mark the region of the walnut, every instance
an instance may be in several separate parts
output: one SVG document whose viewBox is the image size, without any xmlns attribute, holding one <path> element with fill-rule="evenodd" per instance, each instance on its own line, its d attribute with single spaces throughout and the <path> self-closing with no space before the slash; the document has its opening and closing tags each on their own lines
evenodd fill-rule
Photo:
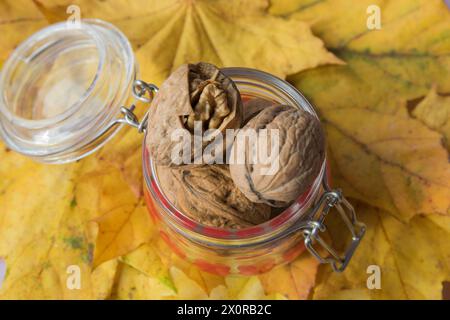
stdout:
<svg viewBox="0 0 450 320">
<path fill-rule="evenodd" d="M 220 143 L 226 146 L 222 139 L 216 139 L 220 132 L 224 136 L 225 130 L 229 128 L 239 128 L 242 123 L 242 105 L 239 92 L 232 80 L 227 77 L 215 66 L 204 62 L 196 64 L 184 64 L 174 71 L 162 85 L 155 97 L 152 104 L 147 127 L 147 144 L 154 160 L 157 164 L 173 166 L 171 156 L 175 145 L 181 143 L 171 137 L 173 132 L 178 129 L 192 138 L 194 134 L 194 122 L 201 124 L 202 135 L 207 130 L 212 129 L 206 133 L 200 146 L 202 150 L 194 151 L 193 139 L 184 142 L 184 147 L 188 142 L 191 152 L 191 157 L 190 161 L 194 161 L 194 155 L 201 155 L 201 151 L 209 144 Z"/>
<path fill-rule="evenodd" d="M 227 165 L 205 165 L 193 167 L 170 167 L 158 166 L 158 175 L 162 189 L 170 201 L 181 211 L 188 216 L 200 223 L 210 226 L 236 229 L 259 224 L 264 222 L 270 219 L 271 211 L 271 207 L 260 203 L 254 203 L 247 199 L 242 193 L 234 184 L 230 176 L 229 170 Z"/>
<path fill-rule="evenodd" d="M 243 119 L 243 124 L 245 125 L 249 120 L 255 116 L 261 111 L 268 107 L 277 104 L 271 101 L 259 98 L 254 98 L 243 102 L 243 110 L 244 114 Z"/>
<path fill-rule="evenodd" d="M 255 129 L 257 133 L 257 139 L 261 139 L 260 129 L 278 129 L 279 147 L 278 170 L 270 174 L 262 174 L 262 169 L 268 165 L 257 161 L 250 162 L 250 153 L 254 154 L 254 151 L 249 151 L 249 144 L 245 145 L 244 163 L 230 163 L 230 171 L 233 181 L 249 200 L 260 203 L 265 203 L 274 207 L 283 207 L 288 205 L 296 199 L 310 187 L 320 171 L 325 157 L 325 143 L 324 134 L 319 121 L 316 117 L 306 111 L 283 105 L 275 105 L 266 108 L 257 114 L 243 127 L 242 131 Z M 232 147 L 231 153 L 236 155 L 237 143 L 237 138 Z"/>
</svg>

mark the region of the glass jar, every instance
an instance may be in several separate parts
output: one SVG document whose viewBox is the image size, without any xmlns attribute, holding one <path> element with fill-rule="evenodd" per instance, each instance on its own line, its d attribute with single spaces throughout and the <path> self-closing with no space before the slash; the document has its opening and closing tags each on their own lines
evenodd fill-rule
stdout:
<svg viewBox="0 0 450 320">
<path fill-rule="evenodd" d="M 309 190 L 303 194 L 288 208 L 271 220 L 259 225 L 237 230 L 212 227 L 200 224 L 181 212 L 168 200 L 161 187 L 151 153 L 144 142 L 143 152 L 144 192 L 147 205 L 153 220 L 158 224 L 161 236 L 177 254 L 195 264 L 203 270 L 223 275 L 231 273 L 247 275 L 265 272 L 277 265 L 289 262 L 296 258 L 307 247 L 323 262 L 331 262 L 336 271 L 343 270 L 348 260 L 332 250 L 326 250 L 337 259 L 322 258 L 311 244 L 318 240 L 325 249 L 330 249 L 317 234 L 323 226 L 323 219 L 330 208 L 339 202 L 338 210 L 342 211 L 345 219 L 350 217 L 350 231 L 356 240 L 354 246 L 356 247 L 359 237 L 353 228 L 356 222 L 352 208 L 348 204 L 349 214 L 341 207 L 342 197 L 338 191 L 330 191 L 327 182 L 326 157 L 320 171 Z M 243 68 L 224 68 L 220 70 L 235 82 L 242 96 L 246 98 L 259 98 L 305 110 L 317 117 L 313 108 L 297 89 L 286 82 L 272 75 L 258 70 Z M 346 256 L 353 254 L 350 248 Z"/>
<path fill-rule="evenodd" d="M 111 24 L 97 20 L 84 20 L 78 25 L 59 23 L 45 28 L 24 41 L 11 55 L 4 65 L 0 78 L 0 135 L 11 149 L 41 162 L 52 163 L 70 162 L 91 154 L 109 140 L 123 124 L 131 125 L 145 134 L 148 110 L 141 121 L 132 113 L 135 107 L 132 103 L 137 99 L 150 104 L 157 87 L 140 80 L 136 80 L 137 66 L 131 46 L 125 36 Z M 144 193 L 149 212 L 159 229 L 161 236 L 175 252 L 207 271 L 223 275 L 233 273 L 249 275 L 266 271 L 275 266 L 292 260 L 307 248 L 321 263 L 330 263 L 335 271 L 344 270 L 364 233 L 365 227 L 357 221 L 353 209 L 338 190 L 330 189 L 327 182 L 326 158 L 319 173 L 311 187 L 283 212 L 266 223 L 240 230 L 232 230 L 203 226 L 192 220 L 174 207 L 161 190 L 151 153 L 146 147 L 144 137 L 143 147 Z M 234 80 L 242 95 L 247 98 L 257 97 L 303 109 L 317 117 L 313 108 L 300 92 L 286 82 L 262 71 L 243 68 L 223 68 L 223 72 Z M 332 208 L 336 209 L 348 228 L 351 239 L 349 247 L 342 253 L 337 252 L 319 235 L 326 230 L 325 218 Z"/>
</svg>

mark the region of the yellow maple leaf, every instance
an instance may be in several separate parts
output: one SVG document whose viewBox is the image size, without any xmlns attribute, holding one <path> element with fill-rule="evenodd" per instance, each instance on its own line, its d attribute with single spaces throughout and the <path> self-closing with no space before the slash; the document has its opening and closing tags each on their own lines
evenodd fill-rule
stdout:
<svg viewBox="0 0 450 320">
<path fill-rule="evenodd" d="M 169 288 L 176 290 L 172 281 L 170 277 L 169 267 L 163 263 L 161 259 L 156 250 L 152 244 L 144 244 L 135 250 L 122 257 L 121 261 L 126 264 L 141 272 L 150 277 L 157 279 L 160 283 L 165 285 Z"/>
<path fill-rule="evenodd" d="M 123 204 L 118 206 L 95 220 L 98 223 L 99 231 L 98 239 L 96 245 L 94 267 L 101 263 L 125 254 L 132 250 L 142 243 L 149 240 L 153 234 L 154 227 L 150 222 L 146 206 L 141 202 L 133 204 Z"/>
<path fill-rule="evenodd" d="M 360 203 L 356 208 L 361 218 L 368 226 L 366 235 L 359 248 L 345 272 L 341 274 L 333 273 L 327 268 L 321 268 L 320 275 L 321 280 L 314 290 L 313 299 L 442 299 L 442 282 L 450 279 L 450 258 L 449 237 L 450 217 L 436 215 L 426 216 L 416 216 L 409 222 L 400 221 L 389 213 Z M 371 277 L 374 273 L 373 266 L 379 268 L 379 287 L 375 287 Z"/>
<path fill-rule="evenodd" d="M 173 289 L 168 287 L 153 277 L 150 277 L 143 273 L 126 264 L 120 264 L 119 273 L 120 276 L 117 281 L 115 290 L 112 293 L 112 298 L 124 300 L 143 300 L 166 299 L 172 299 L 176 293 Z"/>
<path fill-rule="evenodd" d="M 143 79 L 159 84 L 181 63 L 205 60 L 223 66 L 242 66 L 258 68 L 282 77 L 302 71 L 289 79 L 312 100 L 319 109 L 328 134 L 329 156 L 335 184 L 344 187 L 346 194 L 378 208 L 360 204 L 357 209 L 368 226 L 368 234 L 344 275 L 332 273 L 327 265 L 322 267 L 316 281 L 317 262 L 305 254 L 291 264 L 254 277 L 222 277 L 209 274 L 167 252 L 156 237 L 142 201 L 141 136 L 133 130 L 123 130 L 99 152 L 77 163 L 59 166 L 40 165 L 0 147 L 0 255 L 6 262 L 6 278 L 0 291 L 0 298 L 163 299 L 192 298 L 242 299 L 297 298 L 333 299 L 440 298 L 442 281 L 450 279 L 449 263 L 450 197 L 448 154 L 441 144 L 441 137 L 448 134 L 443 110 L 447 110 L 448 98 L 436 94 L 450 92 L 450 18 L 442 0 L 362 0 L 357 2 L 348 0 L 273 0 L 268 16 L 268 1 L 101 1 L 36 0 L 33 2 L 5 1 L 0 4 L 0 30 L 3 34 L 0 61 L 26 36 L 49 22 L 67 19 L 66 10 L 69 4 L 79 5 L 82 18 L 100 18 L 112 22 L 125 32 L 135 48 L 141 67 Z M 382 30 L 368 31 L 366 8 L 375 4 L 382 9 Z M 380 265 L 382 273 L 381 289 L 368 290 L 367 285 L 367 265 Z M 81 290 L 71 290 L 66 286 L 67 266 L 77 265 L 81 272 Z M 408 114 L 407 101 L 426 95 L 434 84 L 435 89 Z M 309 32 L 311 28 L 342 61 L 326 51 L 321 40 Z M 337 246 L 345 236 L 338 231 L 334 238 Z M 141 115 L 146 108 L 138 108 Z"/>
<path fill-rule="evenodd" d="M 296 2 L 289 7 L 280 2 L 274 1 L 273 12 L 312 22 L 313 31 L 323 37 L 328 47 L 346 62 L 345 66 L 319 68 L 301 73 L 289 79 L 310 98 L 318 109 L 326 128 L 336 184 L 344 187 L 347 194 L 392 212 L 398 216 L 407 219 L 418 213 L 432 213 L 449 214 L 450 174 L 446 152 L 442 148 L 439 136 L 408 115 L 405 101 L 425 95 L 433 84 L 445 92 L 450 90 L 448 74 L 450 67 L 450 42 L 445 35 L 450 29 L 450 14 L 442 1 L 359 1 L 357 5 L 348 0 L 312 2 L 306 0 Z M 373 4 L 379 5 L 382 13 L 382 30 L 368 30 L 366 8 Z"/>
<path fill-rule="evenodd" d="M 116 278 L 118 265 L 119 263 L 117 259 L 112 259 L 102 264 L 92 271 L 91 276 L 92 288 L 93 292 L 92 294 L 92 298 L 98 300 L 103 300 L 108 298 L 111 296 L 113 288 Z"/>
<path fill-rule="evenodd" d="M 428 299 L 441 298 L 442 281 L 450 279 L 448 264 L 448 218 L 450 214 L 450 168 L 447 151 L 441 143 L 446 121 L 437 117 L 445 112 L 445 101 L 432 92 L 411 111 L 409 100 L 417 104 L 417 100 L 426 95 L 433 86 L 441 93 L 450 93 L 450 42 L 448 36 L 450 28 L 450 14 L 443 1 L 352 1 L 346 0 L 326 1 L 297 0 L 291 1 L 273 0 L 270 11 L 274 14 L 310 22 L 314 33 L 321 37 L 329 49 L 346 62 L 346 66 L 327 66 L 300 73 L 289 78 L 318 108 L 327 132 L 329 151 L 328 157 L 331 165 L 334 185 L 344 188 L 345 194 L 377 207 L 358 206 L 358 213 L 367 225 L 367 234 L 345 274 L 334 274 L 323 268 L 313 295 L 317 299 L 331 298 L 350 299 Z M 372 264 L 381 266 L 382 290 L 368 290 L 366 268 Z M 368 30 L 367 25 L 367 7 L 377 4 L 381 10 L 381 30 Z M 338 233 L 336 239 L 344 238 L 344 233 Z"/>
<path fill-rule="evenodd" d="M 314 286 L 318 263 L 312 256 L 305 252 L 296 260 L 288 265 L 276 268 L 264 274 L 253 276 L 230 275 L 225 277 L 211 274 L 200 270 L 193 265 L 175 255 L 160 238 L 155 238 L 152 242 L 143 245 L 123 257 L 121 261 L 149 277 L 160 284 L 176 291 L 182 290 L 181 296 L 177 295 L 178 299 L 182 296 L 191 298 L 198 297 L 214 299 L 277 299 L 281 298 L 300 299 L 308 298 L 311 288 Z"/>
<path fill-rule="evenodd" d="M 447 75 L 450 71 L 450 41 L 447 35 L 450 27 L 450 13 L 442 0 L 419 0 L 379 1 L 363 0 L 356 2 L 350 0 L 324 1 L 296 0 L 291 1 L 273 0 L 271 10 L 275 14 L 279 14 L 311 23 L 313 32 L 323 38 L 327 47 L 346 62 L 346 66 L 319 68 L 290 79 L 313 100 L 321 109 L 351 106 L 358 106 L 378 110 L 387 113 L 392 111 L 384 104 L 393 97 L 408 100 L 424 96 L 432 85 L 436 85 L 439 92 L 450 92 L 450 80 Z M 381 12 L 381 30 L 369 30 L 367 26 L 367 7 L 378 4 Z"/>
<path fill-rule="evenodd" d="M 58 20 L 66 19 L 65 10 L 69 4 L 79 5 L 82 18 L 97 18 L 112 22 L 124 31 L 138 48 L 137 57 L 140 64 L 143 80 L 159 84 L 178 66 L 187 62 L 206 61 L 221 66 L 238 66 L 255 68 L 270 72 L 281 77 L 323 64 L 342 62 L 324 49 L 322 41 L 312 35 L 308 24 L 300 21 L 283 19 L 267 15 L 266 10 L 269 4 L 267 0 L 246 1 L 230 0 L 207 1 L 203 0 L 193 1 L 104 1 L 100 3 L 89 1 L 37 1 L 46 15 Z"/>
<path fill-rule="evenodd" d="M 391 211 L 399 217 L 407 219 L 418 213 L 437 213 L 446 215 L 450 214 L 449 208 L 450 190 L 450 171 L 447 151 L 442 147 L 440 135 L 430 130 L 418 121 L 411 118 L 406 114 L 401 115 L 384 114 L 363 108 L 352 107 L 327 110 L 322 113 L 327 131 L 331 151 L 338 167 L 346 182 L 352 184 L 353 188 L 357 189 L 359 198 L 373 204 Z M 406 113 L 406 104 L 402 109 Z"/>
<path fill-rule="evenodd" d="M 26 0 L 5 0 L 0 3 L 0 34 L 2 34 L 0 53 L 0 68 L 8 56 L 19 43 L 24 40 L 33 33 L 46 26 L 48 23 L 44 16 L 33 4 Z"/>
<path fill-rule="evenodd" d="M 304 300 L 308 299 L 312 289 L 315 284 L 317 269 L 319 264 L 317 260 L 307 252 L 302 254 L 294 261 L 287 265 L 281 266 L 259 276 L 266 291 L 272 293 L 278 293 L 289 299 L 297 299 Z"/>
<path fill-rule="evenodd" d="M 444 139 L 443 143 L 447 148 L 447 150 L 450 150 L 450 98 L 446 96 L 440 96 L 434 87 L 423 100 L 413 109 L 412 114 L 417 119 L 422 122 L 428 127 L 441 133 Z"/>
<path fill-rule="evenodd" d="M 113 263 L 103 264 L 92 273 L 92 266 L 97 235 L 97 230 L 91 221 L 105 212 L 110 211 L 114 203 L 128 186 L 125 182 L 121 185 L 116 181 L 116 191 L 104 187 L 105 173 L 98 172 L 99 165 L 96 158 L 92 157 L 84 161 L 68 165 L 49 166 L 36 163 L 1 146 L 0 154 L 3 163 L 0 167 L 1 183 L 0 203 L 1 207 L 0 224 L 0 255 L 6 262 L 7 274 L 0 292 L 0 298 L 29 299 L 46 298 L 55 299 L 60 298 L 68 299 L 75 298 L 79 299 L 104 298 L 109 292 L 115 267 Z M 67 285 L 69 266 L 78 266 L 81 286 L 80 290 L 71 290 Z M 107 170 L 114 177 L 114 166 Z M 130 245 L 125 241 L 124 246 Z"/>
</svg>

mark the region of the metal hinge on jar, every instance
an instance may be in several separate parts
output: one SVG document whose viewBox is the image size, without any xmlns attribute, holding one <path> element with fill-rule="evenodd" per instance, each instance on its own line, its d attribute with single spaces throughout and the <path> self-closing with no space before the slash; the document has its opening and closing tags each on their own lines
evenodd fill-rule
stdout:
<svg viewBox="0 0 450 320">
<path fill-rule="evenodd" d="M 311 254 L 315 256 L 321 263 L 326 263 L 331 265 L 334 271 L 341 272 L 346 268 L 354 253 L 365 233 L 365 225 L 357 220 L 354 208 L 343 196 L 341 190 L 337 189 L 330 189 L 325 178 L 323 184 L 325 191 L 313 209 L 311 218 L 303 229 L 304 240 L 305 246 Z M 331 245 L 326 242 L 320 234 L 326 231 L 325 220 L 332 208 L 335 208 L 341 218 L 344 222 L 351 235 L 351 242 L 342 254 L 338 253 Z M 315 247 L 316 244 L 326 252 L 326 256 L 321 255 Z"/>
<path fill-rule="evenodd" d="M 141 121 L 140 121 L 134 113 L 136 107 L 134 103 L 129 107 L 122 106 L 120 110 L 124 118 L 119 118 L 112 122 L 106 127 L 105 126 L 104 132 L 108 131 L 113 127 L 120 124 L 126 124 L 138 129 L 138 133 L 145 133 L 149 114 L 150 108 L 148 108 Z M 150 103 L 153 99 L 154 95 L 158 90 L 158 86 L 146 82 L 141 80 L 135 80 L 132 87 L 132 92 L 134 97 L 140 101 L 146 103 Z"/>
</svg>

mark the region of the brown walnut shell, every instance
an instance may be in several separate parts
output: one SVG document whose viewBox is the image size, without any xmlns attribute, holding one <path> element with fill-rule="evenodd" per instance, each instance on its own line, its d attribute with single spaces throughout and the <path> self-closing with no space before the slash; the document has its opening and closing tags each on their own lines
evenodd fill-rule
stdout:
<svg viewBox="0 0 450 320">
<path fill-rule="evenodd" d="M 319 120 L 313 115 L 306 111 L 283 105 L 275 105 L 266 108 L 253 117 L 240 131 L 256 130 L 258 139 L 260 139 L 260 129 L 278 129 L 279 145 L 278 170 L 272 174 L 261 174 L 261 169 L 267 168 L 267 164 L 249 161 L 251 151 L 249 151 L 248 144 L 244 145 L 245 163 L 230 163 L 230 171 L 233 181 L 248 199 L 254 202 L 267 204 L 276 207 L 283 207 L 288 205 L 303 193 L 308 190 L 320 172 L 325 156 L 325 143 L 324 134 Z M 236 154 L 237 144 L 236 138 L 230 154 Z"/>
<path fill-rule="evenodd" d="M 244 125 L 261 111 L 268 107 L 277 104 L 271 101 L 259 98 L 253 98 L 244 102 L 243 103 L 243 123 Z"/>
<path fill-rule="evenodd" d="M 164 193 L 173 204 L 177 208 L 185 214 L 200 223 L 205 225 L 217 227 L 237 229 L 256 225 L 264 222 L 270 219 L 271 211 L 271 207 L 260 203 L 254 203 L 245 197 L 242 193 L 234 184 L 230 176 L 229 170 L 227 165 L 206 165 L 202 166 L 188 167 L 185 166 L 176 168 L 160 166 L 158 168 L 158 176 Z"/>
<path fill-rule="evenodd" d="M 189 143 L 191 150 L 190 161 L 194 162 L 194 154 L 199 156 L 205 147 L 214 143 L 222 144 L 225 150 L 226 144 L 220 139 L 216 139 L 220 132 L 225 138 L 225 130 L 229 128 L 235 129 L 241 127 L 243 115 L 240 94 L 232 80 L 224 75 L 216 66 L 208 63 L 201 62 L 197 64 L 184 64 L 172 73 L 161 86 L 152 103 L 147 126 L 147 144 L 155 162 L 160 165 L 174 166 L 180 164 L 172 162 L 172 153 L 175 146 L 181 144 L 179 140 L 173 141 L 172 134 L 175 130 L 179 130 L 188 136 L 193 137 L 194 133 L 194 122 L 201 124 L 202 134 L 208 129 L 212 129 L 204 138 L 200 146 L 202 150 L 194 150 L 194 145 L 192 141 L 183 142 L 183 146 Z"/>
</svg>

